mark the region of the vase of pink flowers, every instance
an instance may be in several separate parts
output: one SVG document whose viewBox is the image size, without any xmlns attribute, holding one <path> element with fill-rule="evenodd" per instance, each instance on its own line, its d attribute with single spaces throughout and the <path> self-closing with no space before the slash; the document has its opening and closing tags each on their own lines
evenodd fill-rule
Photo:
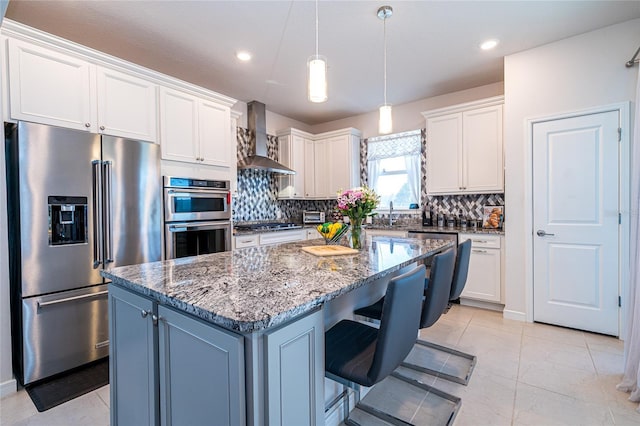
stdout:
<svg viewBox="0 0 640 426">
<path fill-rule="evenodd" d="M 365 186 L 353 188 L 345 191 L 339 191 L 337 199 L 338 203 L 337 209 L 344 215 L 348 217 L 351 225 L 350 246 L 355 249 L 362 249 L 364 241 L 364 236 L 362 228 L 362 223 L 367 216 L 372 216 L 376 214 L 372 211 L 377 208 L 379 201 L 379 196 L 371 189 Z"/>
</svg>

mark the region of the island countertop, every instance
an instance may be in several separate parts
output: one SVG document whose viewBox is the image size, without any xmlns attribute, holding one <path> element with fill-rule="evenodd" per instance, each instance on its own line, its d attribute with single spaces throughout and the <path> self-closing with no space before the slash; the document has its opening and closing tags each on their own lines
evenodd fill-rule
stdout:
<svg viewBox="0 0 640 426">
<path fill-rule="evenodd" d="M 366 245 L 359 253 L 351 255 L 320 257 L 301 251 L 302 246 L 321 245 L 322 239 L 277 245 L 245 248 L 227 252 L 114 268 L 102 271 L 102 275 L 116 284 L 155 300 L 161 304 L 189 313 L 210 323 L 239 332 L 252 332 L 276 326 L 311 311 L 325 302 L 430 256 L 452 245 L 452 241 L 380 237 L 373 236 L 366 239 Z"/>
</svg>

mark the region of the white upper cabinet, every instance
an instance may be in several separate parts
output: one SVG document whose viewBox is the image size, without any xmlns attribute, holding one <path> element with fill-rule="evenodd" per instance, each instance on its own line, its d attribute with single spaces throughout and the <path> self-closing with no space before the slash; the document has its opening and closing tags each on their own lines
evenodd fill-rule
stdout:
<svg viewBox="0 0 640 426">
<path fill-rule="evenodd" d="M 161 135 L 160 133 L 162 159 L 211 165 L 230 168 L 232 159 L 232 145 L 230 135 L 230 108 L 217 103 L 188 93 L 163 87 L 160 91 L 160 111 Z"/>
<path fill-rule="evenodd" d="M 199 162 L 198 119 L 197 121 L 198 109 L 198 101 L 193 95 L 170 89 L 160 88 L 160 112 L 161 134 L 160 132 L 162 158 L 170 160 L 190 162 Z"/>
<path fill-rule="evenodd" d="M 490 99 L 423 113 L 426 118 L 427 134 L 426 150 L 427 156 L 427 190 L 429 194 L 484 193 L 504 192 L 502 117 L 502 96 Z"/>
<path fill-rule="evenodd" d="M 11 119 L 28 121 L 88 131 L 95 122 L 92 112 L 92 68 L 90 64 L 78 58 L 17 40 L 9 40 L 8 46 L 10 113 Z"/>
<path fill-rule="evenodd" d="M 199 112 L 198 116 L 199 124 L 200 157 L 203 164 L 225 167 L 230 167 L 232 161 L 235 161 L 236 157 L 235 149 L 232 153 L 232 148 L 236 144 L 231 142 L 230 121 L 230 108 L 206 99 L 201 99 L 199 103 Z"/>
<path fill-rule="evenodd" d="M 104 67 L 92 64 L 78 57 L 18 40 L 9 39 L 9 67 L 10 115 L 12 119 L 29 121 L 81 130 L 155 142 L 157 138 L 157 85 L 135 76 Z"/>
<path fill-rule="evenodd" d="M 300 199 L 305 197 L 305 145 L 306 141 L 310 141 L 308 134 L 292 129 L 288 129 L 287 131 L 278 133 L 278 159 L 280 163 L 297 172 L 295 175 L 283 175 L 279 176 L 279 187 L 278 198 Z"/>
<path fill-rule="evenodd" d="M 304 142 L 305 147 L 304 152 L 304 188 L 305 198 L 313 198 L 316 196 L 315 181 L 315 141 L 307 138 Z"/>
<path fill-rule="evenodd" d="M 360 136 L 352 134 L 343 134 L 328 139 L 326 149 L 326 160 L 328 168 L 326 179 L 328 180 L 328 196 L 335 199 L 338 191 L 345 190 L 359 185 L 360 166 L 360 153 L 359 148 Z"/>
<path fill-rule="evenodd" d="M 144 79 L 103 67 L 97 66 L 98 132 L 140 140 L 157 141 L 157 85 Z"/>
<path fill-rule="evenodd" d="M 296 171 L 296 175 L 280 177 L 279 198 L 330 199 L 335 199 L 338 190 L 344 190 L 359 185 L 359 166 L 360 162 L 359 149 L 361 132 L 352 128 L 314 135 L 294 129 L 288 129 L 278 132 L 279 148 L 279 161 Z"/>
</svg>

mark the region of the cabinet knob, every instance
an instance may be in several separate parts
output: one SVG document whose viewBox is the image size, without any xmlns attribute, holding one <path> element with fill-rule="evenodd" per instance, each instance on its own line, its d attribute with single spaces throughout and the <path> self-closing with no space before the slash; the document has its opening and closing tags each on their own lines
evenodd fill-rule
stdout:
<svg viewBox="0 0 640 426">
<path fill-rule="evenodd" d="M 87 123 L 84 124 L 86 128 L 88 128 L 92 125 L 91 124 L 87 122 Z"/>
<path fill-rule="evenodd" d="M 100 130 L 105 130 L 105 126 L 100 126 Z"/>
<path fill-rule="evenodd" d="M 141 314 L 142 318 L 146 318 L 150 312 L 145 310 L 141 310 Z"/>
<path fill-rule="evenodd" d="M 202 163 L 204 161 L 204 157 L 201 157 L 200 160 Z"/>
</svg>

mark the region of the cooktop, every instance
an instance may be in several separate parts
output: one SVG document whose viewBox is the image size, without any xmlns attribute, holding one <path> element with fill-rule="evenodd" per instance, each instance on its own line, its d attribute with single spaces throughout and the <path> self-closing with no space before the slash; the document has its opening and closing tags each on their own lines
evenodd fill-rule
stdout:
<svg viewBox="0 0 640 426">
<path fill-rule="evenodd" d="M 235 225 L 236 230 L 272 230 L 291 229 L 295 229 L 302 228 L 302 225 L 294 223 L 272 222 L 259 222 L 261 223 L 241 224 Z"/>
</svg>

